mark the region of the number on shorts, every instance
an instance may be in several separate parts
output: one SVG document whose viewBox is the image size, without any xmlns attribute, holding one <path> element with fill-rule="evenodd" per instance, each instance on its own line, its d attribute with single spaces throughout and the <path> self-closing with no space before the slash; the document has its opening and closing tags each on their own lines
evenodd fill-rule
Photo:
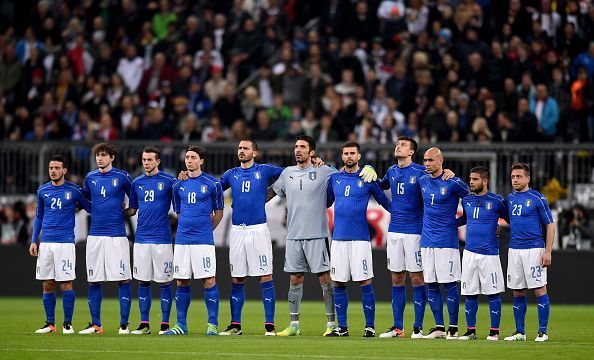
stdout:
<svg viewBox="0 0 594 360">
<path fill-rule="evenodd" d="M 512 209 L 512 215 L 517 216 L 521 216 L 522 209 L 522 205 L 514 205 Z"/>
<path fill-rule="evenodd" d="M 123 260 L 120 260 L 120 268 L 122 272 L 125 271 L 125 267 L 124 262 Z"/>
<path fill-rule="evenodd" d="M 400 182 L 398 183 L 397 184 L 397 194 L 399 195 L 403 195 L 404 193 L 404 183 Z"/>
<path fill-rule="evenodd" d="M 450 267 L 450 274 L 453 274 L 453 267 L 454 263 L 453 261 L 449 261 Z"/>
<path fill-rule="evenodd" d="M 415 256 L 415 260 L 417 265 L 420 266 L 421 266 L 422 262 L 421 251 L 419 250 L 414 252 Z"/>
<path fill-rule="evenodd" d="M 434 205 L 434 200 L 435 194 L 430 194 L 431 198 L 431 205 Z"/>
<path fill-rule="evenodd" d="M 259 256 L 259 259 L 260 267 L 266 267 L 267 265 L 267 259 L 266 255 L 263 255 Z"/>
<path fill-rule="evenodd" d="M 102 186 L 101 189 L 101 194 L 105 199 L 106 195 L 106 190 L 104 186 Z"/>
<path fill-rule="evenodd" d="M 531 267 L 532 277 L 533 278 L 540 278 L 541 276 L 542 269 L 541 266 L 537 266 L 535 267 Z"/>
<path fill-rule="evenodd" d="M 51 201 L 51 209 L 55 209 L 56 207 L 60 209 L 62 209 L 62 203 L 60 198 L 52 198 Z"/>
<path fill-rule="evenodd" d="M 68 267 L 69 270 L 72 270 L 72 264 L 68 259 L 66 260 L 62 260 L 62 266 L 63 264 L 62 271 L 65 272 L 66 272 Z"/>
<path fill-rule="evenodd" d="M 491 275 L 492 284 L 495 285 L 498 283 L 498 279 L 497 274 L 496 272 L 492 272 Z"/>
<path fill-rule="evenodd" d="M 203 258 L 203 266 L 205 269 L 209 269 L 211 266 L 211 261 L 210 257 L 207 257 Z"/>
<path fill-rule="evenodd" d="M 347 197 L 348 197 L 350 193 L 350 185 L 348 185 L 345 187 L 344 196 Z"/>
<path fill-rule="evenodd" d="M 242 182 L 242 193 L 245 192 L 250 192 L 251 182 L 248 180 Z"/>
<path fill-rule="evenodd" d="M 365 260 L 362 260 L 362 266 L 364 271 L 368 271 L 368 267 L 367 260 L 363 259 Z"/>
<path fill-rule="evenodd" d="M 164 273 L 167 274 L 171 273 L 173 269 L 172 263 L 171 261 L 169 262 L 164 262 Z"/>
<path fill-rule="evenodd" d="M 475 207 L 473 211 L 473 219 L 478 219 L 479 217 L 479 212 L 480 208 L 479 207 Z"/>
<path fill-rule="evenodd" d="M 188 194 L 188 198 L 187 200 L 188 204 L 195 204 L 196 202 L 196 192 L 189 192 Z"/>
<path fill-rule="evenodd" d="M 149 190 L 151 191 L 146 190 L 145 193 L 144 202 L 153 202 L 154 200 L 154 190 Z"/>
</svg>

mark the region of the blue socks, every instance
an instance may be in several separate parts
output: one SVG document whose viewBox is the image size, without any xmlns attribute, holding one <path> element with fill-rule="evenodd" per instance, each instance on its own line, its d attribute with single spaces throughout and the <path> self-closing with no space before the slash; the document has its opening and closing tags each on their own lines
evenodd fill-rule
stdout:
<svg viewBox="0 0 594 360">
<path fill-rule="evenodd" d="M 422 286 L 413 287 L 413 297 L 414 305 L 415 321 L 413 326 L 422 329 L 424 317 L 427 298 L 427 289 L 426 285 L 420 285 Z"/>
<path fill-rule="evenodd" d="M 131 298 L 132 296 L 131 285 L 128 281 L 127 283 L 119 283 L 119 293 L 120 311 L 120 315 L 121 319 L 120 321 L 120 325 L 128 324 L 129 317 L 131 305 Z"/>
<path fill-rule="evenodd" d="M 186 322 L 187 314 L 191 300 L 190 286 L 178 286 L 176 293 L 176 300 L 177 320 L 177 324 L 187 333 L 187 324 Z"/>
<path fill-rule="evenodd" d="M 527 309 L 527 305 L 526 296 L 520 297 L 514 297 L 513 303 L 514 317 L 516 325 L 516 331 L 525 334 L 525 317 Z M 539 315 L 540 313 L 540 305 L 539 307 Z"/>
<path fill-rule="evenodd" d="M 502 305 L 500 296 L 498 293 L 493 295 L 488 295 L 490 312 L 491 324 L 491 330 L 499 330 L 500 325 Z"/>
<path fill-rule="evenodd" d="M 476 329 L 476 317 L 478 309 L 478 295 L 467 295 L 465 303 L 465 310 L 466 322 L 469 329 Z"/>
<path fill-rule="evenodd" d="M 443 307 L 443 301 L 439 287 L 439 283 L 430 283 L 426 285 L 428 289 L 427 292 L 427 300 L 429 303 L 430 307 L 435 319 L 436 326 L 444 326 Z"/>
<path fill-rule="evenodd" d="M 71 323 L 74 309 L 75 299 L 75 294 L 74 290 L 68 290 L 62 292 L 62 296 L 64 316 L 64 322 Z"/>
<path fill-rule="evenodd" d="M 375 317 L 375 302 L 376 304 L 374 290 L 372 283 L 361 287 L 361 292 L 363 309 L 366 322 L 366 327 L 374 327 Z"/>
<path fill-rule="evenodd" d="M 275 306 L 275 291 L 273 279 L 265 282 L 260 283 L 262 292 L 262 299 L 264 308 L 265 316 L 265 324 L 274 324 Z"/>
<path fill-rule="evenodd" d="M 43 293 L 42 300 L 46 315 L 46 320 L 48 323 L 55 324 L 55 316 L 56 298 L 56 294 L 54 293 Z"/>
<path fill-rule="evenodd" d="M 339 328 L 348 328 L 347 321 L 348 297 L 347 289 L 346 287 L 334 287 L 334 293 L 335 307 L 337 318 Z"/>
<path fill-rule="evenodd" d="M 392 310 L 394 322 L 393 325 L 395 327 L 402 330 L 404 329 L 403 324 L 403 320 L 404 310 L 406 302 L 406 289 L 404 285 L 400 286 L 392 286 Z"/>
<path fill-rule="evenodd" d="M 89 308 L 91 316 L 91 321 L 93 325 L 101 326 L 101 321 L 100 317 L 102 297 L 102 291 L 101 284 L 97 283 L 89 284 L 88 295 L 88 300 Z"/>
<path fill-rule="evenodd" d="M 161 322 L 164 324 L 169 324 L 170 315 L 172 306 L 172 300 L 173 296 L 172 287 L 171 283 L 167 284 L 160 284 L 161 296 L 161 304 L 162 318 Z"/>
<path fill-rule="evenodd" d="M 460 296 L 456 282 L 451 282 L 453 283 L 448 283 L 444 284 L 445 289 L 446 293 L 446 299 L 449 317 L 449 326 L 458 326 L 459 308 Z"/>
<path fill-rule="evenodd" d="M 151 283 L 144 283 L 140 282 L 138 289 L 138 301 L 141 317 L 141 323 L 149 323 L 149 315 L 152 302 Z"/>
<path fill-rule="evenodd" d="M 245 300 L 245 293 L 244 289 L 245 285 L 243 284 L 233 284 L 232 286 L 230 302 L 231 318 L 231 324 L 241 324 L 242 312 L 243 307 Z"/>
<path fill-rule="evenodd" d="M 550 303 L 548 294 L 546 294 L 536 298 L 537 302 L 539 325 L 539 332 L 546 333 L 548 324 L 550 309 Z"/>
<path fill-rule="evenodd" d="M 219 301 L 219 292 L 216 284 L 210 288 L 204 288 L 204 298 L 208 314 L 208 323 L 212 324 L 216 326 L 218 325 Z"/>
</svg>

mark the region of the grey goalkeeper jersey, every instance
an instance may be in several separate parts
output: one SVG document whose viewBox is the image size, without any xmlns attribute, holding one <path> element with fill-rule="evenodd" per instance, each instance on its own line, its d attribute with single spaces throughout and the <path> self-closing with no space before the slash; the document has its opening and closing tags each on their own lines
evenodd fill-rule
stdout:
<svg viewBox="0 0 594 360">
<path fill-rule="evenodd" d="M 284 169 L 277 181 L 273 184 L 273 188 L 277 195 L 287 199 L 287 240 L 300 240 L 322 238 L 328 237 L 328 223 L 326 210 L 327 196 L 327 183 L 331 174 L 338 172 L 335 168 L 327 166 L 322 166 L 315 169 L 313 166 L 306 169 L 300 169 L 296 166 L 291 166 Z"/>
</svg>

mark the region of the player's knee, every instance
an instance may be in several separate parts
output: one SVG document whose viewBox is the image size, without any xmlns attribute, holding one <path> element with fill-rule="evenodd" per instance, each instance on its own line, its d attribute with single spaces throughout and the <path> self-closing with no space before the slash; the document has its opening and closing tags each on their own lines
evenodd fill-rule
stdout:
<svg viewBox="0 0 594 360">
<path fill-rule="evenodd" d="M 392 285 L 395 286 L 403 286 L 405 283 L 405 274 L 404 272 L 400 272 L 396 273 L 397 272 L 392 272 L 391 275 Z"/>
<path fill-rule="evenodd" d="M 366 286 L 372 284 L 372 279 L 366 279 L 368 280 L 359 281 L 360 286 Z"/>
<path fill-rule="evenodd" d="M 46 293 L 50 293 L 55 292 L 55 281 L 53 280 L 44 280 L 42 284 L 43 290 Z"/>
<path fill-rule="evenodd" d="M 239 277 L 241 278 L 233 277 L 232 280 L 232 284 L 238 285 L 246 283 L 245 282 L 245 277 Z"/>
<path fill-rule="evenodd" d="M 421 286 L 424 285 L 423 273 L 421 272 L 417 272 L 413 273 L 410 273 L 410 276 L 413 287 Z"/>
<path fill-rule="evenodd" d="M 139 286 L 142 287 L 150 287 L 151 285 L 151 283 L 149 282 L 141 281 L 140 283 L 139 281 Z"/>
<path fill-rule="evenodd" d="M 176 281 L 177 285 L 178 286 L 189 286 L 190 284 L 190 279 L 179 279 Z"/>
<path fill-rule="evenodd" d="M 334 284 L 334 288 L 344 288 L 346 287 L 346 283 L 344 282 L 339 282 L 335 281 L 333 282 Z"/>
<path fill-rule="evenodd" d="M 514 290 L 513 292 L 513 296 L 516 297 L 522 297 L 526 296 L 526 289 L 521 289 L 523 290 Z"/>
<path fill-rule="evenodd" d="M 272 280 L 273 278 L 272 274 L 268 275 L 266 275 L 261 277 L 260 280 L 261 283 L 267 282 Z"/>
<path fill-rule="evenodd" d="M 290 284 L 294 285 L 303 284 L 304 278 L 304 273 L 292 273 L 290 276 Z"/>
<path fill-rule="evenodd" d="M 203 284 L 205 288 L 209 288 L 213 287 L 216 283 L 216 281 L 214 277 L 209 277 L 211 278 L 207 278 L 203 279 Z"/>
<path fill-rule="evenodd" d="M 534 292 L 537 297 L 539 297 L 547 294 L 547 290 L 546 285 L 539 288 L 534 289 Z"/>
<path fill-rule="evenodd" d="M 73 285 L 72 281 L 64 281 L 66 282 L 61 282 L 60 285 L 61 291 L 69 291 L 73 289 Z"/>
<path fill-rule="evenodd" d="M 319 281 L 322 285 L 330 282 L 331 281 L 330 274 L 329 272 L 322 272 L 324 273 L 319 273 L 318 276 Z"/>
</svg>

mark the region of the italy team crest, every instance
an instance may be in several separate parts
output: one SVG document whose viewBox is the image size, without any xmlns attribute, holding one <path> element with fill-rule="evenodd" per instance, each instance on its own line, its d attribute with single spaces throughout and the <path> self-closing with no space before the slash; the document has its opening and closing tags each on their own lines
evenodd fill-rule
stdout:
<svg viewBox="0 0 594 360">
<path fill-rule="evenodd" d="M 68 191 L 66 192 L 65 193 L 65 199 L 67 200 L 71 200 L 72 198 L 72 193 Z"/>
<path fill-rule="evenodd" d="M 310 172 L 309 173 L 309 179 L 313 181 L 314 180 L 317 178 L 317 173 L 314 171 Z"/>
<path fill-rule="evenodd" d="M 163 182 L 159 182 L 157 187 L 158 189 L 158 190 L 162 191 L 164 188 L 164 184 Z"/>
<path fill-rule="evenodd" d="M 415 184 L 416 182 L 416 177 L 412 176 L 411 178 L 410 176 L 409 183 L 411 184 Z"/>
<path fill-rule="evenodd" d="M 486 202 L 486 208 L 487 210 L 491 210 L 493 206 L 492 202 Z"/>
<path fill-rule="evenodd" d="M 112 181 L 112 185 L 115 187 L 119 186 L 118 185 L 118 179 L 113 179 Z"/>
<path fill-rule="evenodd" d="M 441 195 L 445 195 L 447 191 L 447 188 L 445 187 L 441 187 L 440 189 L 440 193 Z"/>
<path fill-rule="evenodd" d="M 206 193 L 208 189 L 206 185 L 202 185 L 201 187 L 201 191 L 202 193 Z"/>
<path fill-rule="evenodd" d="M 532 202 L 531 200 L 527 200 L 526 202 L 526 206 L 528 207 L 531 206 Z"/>
<path fill-rule="evenodd" d="M 362 180 L 358 180 L 357 185 L 359 187 L 363 187 L 363 181 Z"/>
<path fill-rule="evenodd" d="M 261 179 L 261 175 L 259 171 L 256 171 L 254 174 L 255 179 L 259 180 Z"/>
</svg>

